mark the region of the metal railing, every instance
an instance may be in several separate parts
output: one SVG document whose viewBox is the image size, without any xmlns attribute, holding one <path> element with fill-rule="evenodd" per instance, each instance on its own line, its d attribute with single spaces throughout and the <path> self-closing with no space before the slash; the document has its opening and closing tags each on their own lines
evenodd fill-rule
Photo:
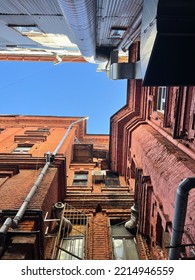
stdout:
<svg viewBox="0 0 195 280">
<path fill-rule="evenodd" d="M 48 229 L 46 232 L 46 237 L 51 237 L 55 238 L 52 252 L 51 259 L 87 259 L 88 229 L 88 216 L 65 202 L 61 217 L 61 219 L 45 219 L 44 222 L 57 222 L 59 225 L 58 231 L 54 234 L 48 234 Z M 63 227 L 63 220 L 64 218 L 71 222 L 71 228 L 68 227 L 66 228 Z"/>
</svg>

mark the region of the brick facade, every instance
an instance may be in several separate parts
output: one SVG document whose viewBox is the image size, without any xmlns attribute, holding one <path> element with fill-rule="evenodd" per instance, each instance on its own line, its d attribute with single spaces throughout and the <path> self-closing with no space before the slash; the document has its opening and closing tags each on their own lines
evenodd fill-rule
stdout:
<svg viewBox="0 0 195 280">
<path fill-rule="evenodd" d="M 1 146 L 0 151 L 0 192 L 1 226 L 9 214 L 15 215 L 29 194 L 32 188 L 37 184 L 37 188 L 35 193 L 31 199 L 21 221 L 18 226 L 19 231 L 24 230 L 24 223 L 28 224 L 29 214 L 34 220 L 33 228 L 27 227 L 25 231 L 34 231 L 39 232 L 39 237 L 35 236 L 35 243 L 40 249 L 36 248 L 37 253 L 33 256 L 25 253 L 20 257 L 29 258 L 44 258 L 44 252 L 48 241 L 44 237 L 44 233 L 46 229 L 46 225 L 43 220 L 48 211 L 48 216 L 52 216 L 52 207 L 58 201 L 63 201 L 66 193 L 66 184 L 67 166 L 71 163 L 72 146 L 75 138 L 75 134 L 80 135 L 81 131 L 80 126 L 85 130 L 85 123 L 79 124 L 72 128 L 66 140 L 60 148 L 55 160 L 52 164 L 38 185 L 37 181 L 46 162 L 45 155 L 48 151 L 52 153 L 61 140 L 69 125 L 79 118 L 48 117 L 30 116 L 0 116 L 0 125 L 1 128 L 0 137 Z M 6 247 L 11 241 L 10 232 L 18 231 L 10 228 L 6 236 L 5 251 L 5 256 L 7 253 L 7 258 L 17 258 L 14 251 L 15 241 L 12 240 L 11 253 L 6 251 Z M 28 146 L 30 143 L 31 147 L 30 150 L 25 152 L 13 152 L 16 147 Z M 23 245 L 19 244 L 17 239 L 17 251 L 21 246 L 21 251 Z"/>
<path fill-rule="evenodd" d="M 91 221 L 89 225 L 88 238 L 89 242 L 84 246 L 89 249 L 85 257 L 92 259 L 112 259 L 112 249 L 109 232 L 109 214 L 130 216 L 130 207 L 132 204 L 132 196 L 125 188 L 126 196 L 121 192 L 114 194 L 112 192 L 107 194 L 106 188 L 102 188 L 102 184 L 93 186 L 92 174 L 93 170 L 101 170 L 101 161 L 104 160 L 104 166 L 107 166 L 108 155 L 109 135 L 89 135 L 85 134 L 86 129 L 85 122 L 81 121 L 70 129 L 55 158 L 51 162 L 49 168 L 38 185 L 35 193 L 29 201 L 28 206 L 21 219 L 16 229 L 10 227 L 4 236 L 2 259 L 49 259 L 58 257 L 57 253 L 54 254 L 54 244 L 52 234 L 56 234 L 57 223 L 55 221 L 55 216 L 53 211 L 53 207 L 56 202 L 70 203 L 72 207 L 76 207 L 77 211 L 82 211 L 91 217 Z M 0 220 L 0 224 L 2 227 L 7 217 L 14 218 L 23 203 L 36 183 L 46 163 L 46 155 L 48 152 L 53 153 L 72 122 L 79 118 L 55 117 L 23 116 L 2 116 L 0 119 L 0 140 L 1 144 L 0 157 L 0 207 L 1 211 Z M 91 162 L 81 162 L 77 163 L 73 162 L 73 152 L 75 143 L 86 144 L 92 145 L 95 157 Z M 88 178 L 86 187 L 80 186 L 73 186 L 75 172 L 88 172 Z M 100 219 L 104 224 L 105 236 L 101 236 L 102 229 L 97 229 L 96 215 L 95 212 L 99 202 L 101 203 L 104 213 Z M 107 248 L 104 253 L 99 248 L 99 240 L 101 240 L 103 247 Z M 124 197 L 128 209 L 120 210 L 124 203 Z M 90 243 L 93 243 L 93 254 L 90 253 L 91 247 Z M 89 229 L 94 222 L 93 230 Z M 48 218 L 55 222 L 47 222 Z M 103 238 L 106 237 L 106 241 L 103 243 Z M 18 235 L 18 231 L 24 233 Z"/>
<path fill-rule="evenodd" d="M 176 191 L 179 184 L 184 178 L 195 176 L 194 159 L 195 161 L 195 128 L 194 123 L 195 87 L 172 87 L 166 88 L 166 99 L 163 111 L 158 108 L 159 104 L 159 88 L 155 87 L 141 87 L 141 83 L 132 80 L 128 80 L 127 103 L 123 108 L 111 117 L 111 134 L 110 143 L 111 167 L 120 174 L 125 176 L 126 182 L 134 189 L 137 194 L 139 203 L 139 231 L 146 239 L 155 258 L 163 259 L 168 257 L 168 249 L 166 248 L 170 243 L 175 203 Z M 184 245 L 195 242 L 194 207 L 195 191 L 193 188 L 189 194 L 188 204 L 183 237 L 182 241 Z M 130 52 L 130 60 L 135 59 L 135 50 L 138 44 L 132 46 Z M 192 256 L 188 247 L 182 253 L 184 258 Z"/>
</svg>

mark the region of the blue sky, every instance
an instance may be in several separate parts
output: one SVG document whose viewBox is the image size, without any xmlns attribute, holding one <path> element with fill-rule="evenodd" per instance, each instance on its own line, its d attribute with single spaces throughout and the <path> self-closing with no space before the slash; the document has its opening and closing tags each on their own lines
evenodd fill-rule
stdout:
<svg viewBox="0 0 195 280">
<path fill-rule="evenodd" d="M 71 116 L 89 116 L 87 123 L 87 133 L 100 133 L 104 134 L 109 133 L 109 124 L 110 116 L 126 104 L 126 80 L 120 80 L 116 81 L 107 79 L 105 72 L 101 73 L 96 72 L 96 65 L 87 63 L 62 63 L 57 65 L 47 62 L 0 62 L 1 76 L 0 92 L 1 100 L 1 106 L 0 114 L 40 115 Z"/>
</svg>

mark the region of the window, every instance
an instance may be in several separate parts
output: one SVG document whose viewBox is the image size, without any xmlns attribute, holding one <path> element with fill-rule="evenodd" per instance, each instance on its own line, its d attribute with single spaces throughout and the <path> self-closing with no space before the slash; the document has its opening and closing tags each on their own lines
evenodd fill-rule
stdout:
<svg viewBox="0 0 195 280">
<path fill-rule="evenodd" d="M 59 244 L 59 246 L 54 246 L 54 250 L 53 252 L 55 256 L 56 254 L 57 259 L 64 260 L 72 260 L 85 259 L 87 255 L 87 243 L 85 242 L 87 238 L 88 230 L 88 216 L 80 211 L 77 210 L 69 204 L 65 203 L 64 206 L 63 212 L 64 212 L 62 216 L 71 222 L 72 226 L 69 231 L 65 228 L 59 228 L 59 232 L 58 233 L 60 237 Z"/>
<path fill-rule="evenodd" d="M 157 110 L 160 111 L 162 113 L 164 113 L 165 109 L 166 95 L 166 87 L 159 87 L 158 90 L 158 95 L 157 99 L 158 97 L 157 101 L 158 99 Z"/>
<path fill-rule="evenodd" d="M 195 130 L 195 112 L 193 115 L 192 128 L 192 130 Z"/>
<path fill-rule="evenodd" d="M 77 236 L 73 237 L 70 236 L 69 238 L 66 238 L 62 240 L 61 245 L 62 250 L 59 251 L 58 259 L 63 260 L 78 260 L 78 258 L 83 259 L 84 257 L 84 238 L 82 237 Z"/>
<path fill-rule="evenodd" d="M 106 171 L 106 176 L 105 183 L 106 187 L 109 187 L 120 186 L 119 176 L 116 172 Z"/>
<path fill-rule="evenodd" d="M 50 128 L 42 127 L 44 128 L 41 127 L 37 129 L 37 131 L 42 132 L 48 132 L 49 134 Z"/>
<path fill-rule="evenodd" d="M 135 260 L 139 259 L 135 243 L 133 238 L 113 238 L 114 255 L 114 259 L 117 260 Z"/>
<path fill-rule="evenodd" d="M 23 143 L 28 141 L 29 142 L 33 143 L 40 142 L 44 142 L 48 139 L 47 138 L 48 133 L 36 131 L 24 131 L 26 132 L 22 135 L 16 135 L 14 136 L 14 140 L 15 142 L 19 142 Z"/>
<path fill-rule="evenodd" d="M 30 135 L 28 136 L 32 135 L 43 136 L 50 135 L 50 133 L 49 129 L 38 129 L 36 130 L 27 130 L 23 133 L 26 135 Z"/>
<path fill-rule="evenodd" d="M 178 139 L 183 139 L 188 142 L 193 142 L 194 140 L 194 133 L 195 127 L 194 129 L 195 120 L 194 116 L 195 108 L 195 98 L 192 87 L 179 87 L 179 88 L 176 93 L 175 105 L 174 118 L 173 138 Z"/>
<path fill-rule="evenodd" d="M 73 149 L 73 162 L 83 162 L 83 163 L 85 162 L 90 163 L 88 162 L 93 162 L 93 145 L 91 144 L 74 144 Z"/>
<path fill-rule="evenodd" d="M 71 185 L 81 186 L 85 186 L 87 185 L 88 177 L 88 172 L 86 171 L 87 172 L 83 171 L 78 172 L 80 171 L 74 173 L 74 175 L 73 184 Z"/>
<path fill-rule="evenodd" d="M 111 29 L 110 38 L 115 39 L 121 39 L 124 35 L 125 31 L 126 33 L 127 28 L 115 27 L 114 27 Z"/>
<path fill-rule="evenodd" d="M 22 35 L 26 36 L 41 35 L 44 33 L 35 25 L 19 25 L 21 26 L 17 25 L 9 25 L 9 27 L 11 27 L 22 34 Z"/>
<path fill-rule="evenodd" d="M 34 145 L 30 144 L 18 144 L 18 146 L 11 152 L 14 153 L 23 154 L 28 153 L 28 152 L 32 147 Z"/>
<path fill-rule="evenodd" d="M 111 224 L 111 233 L 112 237 L 113 253 L 113 259 L 118 260 L 138 260 L 139 258 L 137 248 L 134 240 L 134 236 L 130 231 L 126 229 L 124 225 L 124 221 L 120 220 L 119 223 L 113 224 L 114 225 Z M 115 222 L 110 220 L 111 223 L 116 223 Z"/>
</svg>

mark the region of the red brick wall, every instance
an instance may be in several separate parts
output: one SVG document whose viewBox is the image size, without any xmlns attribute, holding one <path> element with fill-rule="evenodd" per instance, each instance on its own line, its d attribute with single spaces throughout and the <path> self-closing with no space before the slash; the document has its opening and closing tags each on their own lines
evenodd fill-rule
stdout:
<svg viewBox="0 0 195 280">
<path fill-rule="evenodd" d="M 118 172 L 120 173 L 118 174 L 127 176 L 127 161 L 128 157 L 127 148 L 130 144 L 129 142 L 131 137 L 130 136 L 131 132 L 137 124 L 145 119 L 145 108 L 144 110 L 145 102 L 145 90 L 141 86 L 141 80 L 130 80 L 128 82 L 127 103 L 125 107 L 121 109 L 121 110 L 111 117 L 111 128 L 110 145 L 111 169 Z"/>
<path fill-rule="evenodd" d="M 131 148 L 132 152 L 132 155 L 139 166 L 142 167 L 145 175 L 150 175 L 154 189 L 155 194 L 160 198 L 167 213 L 169 213 L 171 220 L 173 215 L 173 205 L 171 205 L 175 198 L 175 193 L 178 185 L 182 179 L 195 175 L 195 167 L 194 162 L 191 158 L 181 151 L 151 127 L 147 125 L 142 125 L 135 130 L 132 134 L 132 144 Z"/>
<path fill-rule="evenodd" d="M 8 129 L 6 129 L 0 133 L 0 153 L 9 153 L 13 151 L 17 146 L 17 143 L 14 143 L 14 135 L 19 134 L 23 134 L 24 130 L 25 129 L 21 128 L 15 127 L 17 128 L 12 127 Z"/>
<path fill-rule="evenodd" d="M 182 143 L 188 147 L 192 150 L 195 151 L 195 109 L 195 87 L 168 87 L 167 90 L 166 106 L 164 114 L 158 112 L 156 107 L 157 89 L 151 88 L 154 94 L 150 96 L 152 107 L 150 112 L 149 117 L 151 121 L 165 130 L 174 137 L 179 139 L 181 144 Z M 176 122 L 176 118 L 177 114 L 179 116 L 180 120 L 178 124 Z M 175 135 L 175 130 L 178 125 L 178 134 L 180 135 Z M 179 103 L 179 101 L 179 94 L 181 99 Z"/>
<path fill-rule="evenodd" d="M 131 149 L 132 155 L 137 165 L 143 169 L 143 175 L 150 176 L 153 189 L 153 201 L 156 200 L 156 215 L 159 214 L 161 219 L 161 223 L 164 230 L 166 230 L 166 222 L 173 221 L 174 207 L 177 187 L 183 178 L 195 176 L 195 168 L 194 161 L 188 156 L 162 136 L 158 132 L 148 125 L 142 125 L 133 131 Z M 188 225 L 188 235 L 193 236 L 194 232 L 193 226 L 194 216 L 194 210 L 193 206 L 195 198 L 195 190 L 193 189 L 190 193 L 188 201 L 186 220 L 186 225 Z M 155 229 L 157 221 L 154 217 L 151 217 L 150 222 L 153 227 L 153 241 L 155 234 Z M 184 236 L 185 241 L 189 240 L 186 234 Z M 152 204 L 147 207 L 153 208 Z M 187 228 L 185 228 L 186 232 Z"/>
<path fill-rule="evenodd" d="M 33 186 L 41 170 L 20 170 L 19 174 L 15 175 L 6 181 L 0 188 L 0 209 L 4 210 L 9 209 L 18 209 Z M 35 194 L 30 204 L 29 205 L 29 209 L 42 209 L 42 205 L 47 195 L 50 188 L 51 183 L 55 175 L 56 177 L 57 171 L 56 167 L 51 169 L 49 169 L 42 181 Z M 57 182 L 55 187 L 57 191 Z M 56 197 L 57 193 L 55 196 Z"/>
</svg>

